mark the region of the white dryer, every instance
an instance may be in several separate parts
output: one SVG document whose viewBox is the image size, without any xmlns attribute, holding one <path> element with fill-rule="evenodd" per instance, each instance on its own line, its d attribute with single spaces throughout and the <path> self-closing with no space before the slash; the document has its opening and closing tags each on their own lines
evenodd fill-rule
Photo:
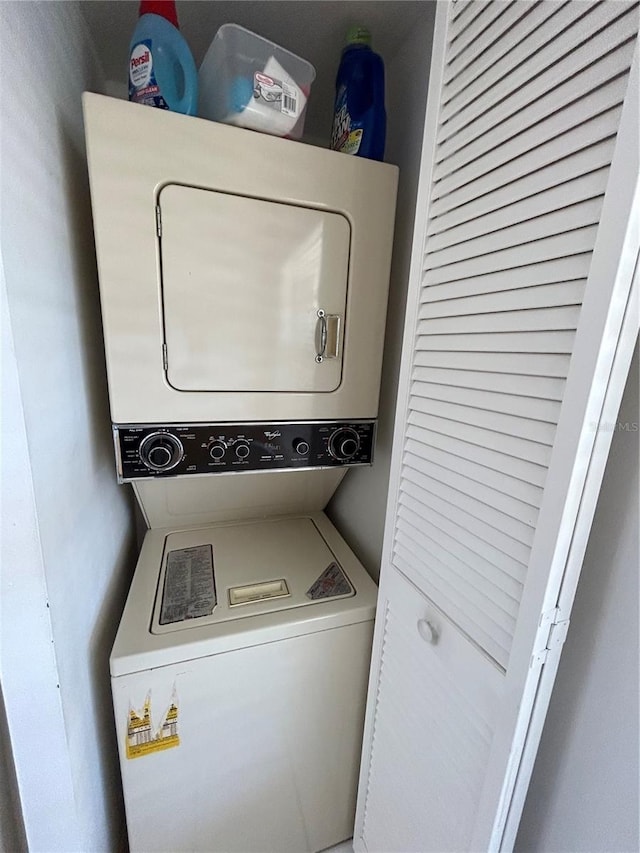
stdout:
<svg viewBox="0 0 640 853">
<path fill-rule="evenodd" d="M 352 830 L 376 587 L 323 513 L 307 516 L 223 524 L 188 530 L 156 529 L 147 534 L 111 658 L 112 683 L 130 847 L 139 851 L 224 851 L 228 853 L 301 853 L 321 850 L 351 836 Z"/>
</svg>

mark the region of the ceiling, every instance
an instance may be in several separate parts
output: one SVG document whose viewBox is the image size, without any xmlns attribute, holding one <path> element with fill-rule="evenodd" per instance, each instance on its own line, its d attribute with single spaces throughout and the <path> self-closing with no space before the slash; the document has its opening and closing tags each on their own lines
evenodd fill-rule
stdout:
<svg viewBox="0 0 640 853">
<path fill-rule="evenodd" d="M 316 67 L 316 77 L 308 107 L 305 135 L 309 139 L 328 140 L 331 126 L 335 77 L 346 32 L 353 23 L 364 23 L 372 32 L 374 49 L 388 62 L 401 48 L 403 40 L 413 28 L 419 17 L 432 14 L 429 0 L 177 0 L 177 9 L 181 31 L 189 44 L 198 67 L 219 27 L 225 23 L 237 23 L 298 54 Z M 123 93 L 126 85 L 129 41 L 137 20 L 138 0 L 83 0 L 81 6 L 107 79 L 114 82 L 122 81 Z"/>
</svg>

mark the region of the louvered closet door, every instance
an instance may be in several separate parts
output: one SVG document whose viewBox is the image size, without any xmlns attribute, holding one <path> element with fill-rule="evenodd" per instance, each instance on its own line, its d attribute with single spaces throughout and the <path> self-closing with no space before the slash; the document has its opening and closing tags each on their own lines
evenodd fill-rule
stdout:
<svg viewBox="0 0 640 853">
<path fill-rule="evenodd" d="M 523 798 L 535 753 L 528 730 L 544 668 L 555 672 L 584 548 L 573 533 L 589 527 L 608 447 L 594 440 L 603 415 L 614 421 L 638 326 L 633 273 L 638 250 L 638 80 L 637 56 L 638 6 L 636 2 L 470 2 L 438 5 L 397 415 L 380 593 L 355 835 L 357 851 L 453 851 L 509 848 L 519 817 L 512 803 Z"/>
</svg>

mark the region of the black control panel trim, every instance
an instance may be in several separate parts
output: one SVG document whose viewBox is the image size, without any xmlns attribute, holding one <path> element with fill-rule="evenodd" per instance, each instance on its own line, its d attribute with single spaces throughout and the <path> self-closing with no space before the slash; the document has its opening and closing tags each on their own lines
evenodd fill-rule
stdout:
<svg viewBox="0 0 640 853">
<path fill-rule="evenodd" d="M 119 482 L 148 479 L 281 470 L 307 470 L 372 465 L 376 422 L 372 420 L 338 421 L 253 422 L 200 424 L 121 424 L 113 426 L 114 441 Z M 157 461 L 170 456 L 162 450 L 168 446 L 182 448 L 179 458 L 171 457 L 165 470 L 157 468 Z M 154 453 L 155 441 L 159 452 Z"/>
</svg>

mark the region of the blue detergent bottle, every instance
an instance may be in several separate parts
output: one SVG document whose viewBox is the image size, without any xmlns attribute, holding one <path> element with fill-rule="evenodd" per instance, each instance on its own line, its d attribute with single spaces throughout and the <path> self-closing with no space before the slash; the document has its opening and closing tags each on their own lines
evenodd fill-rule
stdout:
<svg viewBox="0 0 640 853">
<path fill-rule="evenodd" d="M 131 38 L 129 56 L 129 100 L 134 102 L 195 116 L 197 108 L 198 77 L 193 57 L 185 40 L 179 31 L 175 4 L 175 0 L 141 0 L 139 12 L 139 19 Z"/>
<path fill-rule="evenodd" d="M 376 160 L 383 160 L 386 134 L 386 115 L 384 101 L 384 66 L 381 57 L 371 49 L 371 35 L 364 26 L 351 27 L 347 35 L 347 43 L 343 51 L 336 81 L 336 95 L 333 125 L 330 147 L 334 150 Z"/>
</svg>

